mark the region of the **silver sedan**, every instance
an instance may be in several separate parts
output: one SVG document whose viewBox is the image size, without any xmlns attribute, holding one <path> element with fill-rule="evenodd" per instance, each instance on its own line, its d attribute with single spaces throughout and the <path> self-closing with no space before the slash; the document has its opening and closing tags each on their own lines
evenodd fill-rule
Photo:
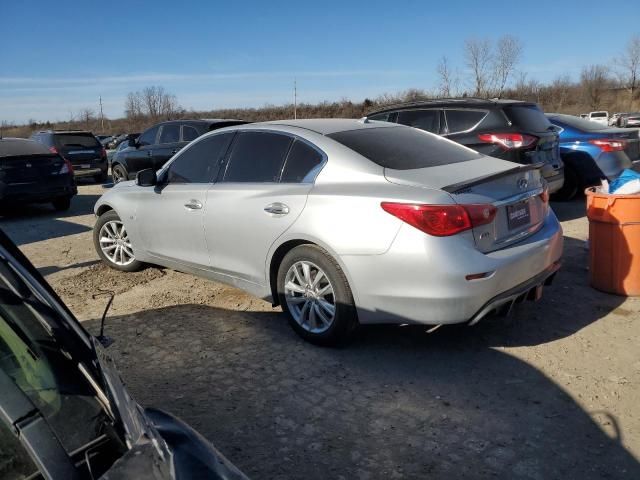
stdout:
<svg viewBox="0 0 640 480">
<path fill-rule="evenodd" d="M 104 263 L 122 271 L 134 271 L 148 262 L 231 284 L 283 307 L 295 331 L 310 342 L 329 345 L 349 340 L 359 323 L 414 323 L 435 325 L 477 321 L 497 310 L 508 309 L 523 299 L 539 299 L 543 285 L 549 284 L 559 266 L 563 243 L 561 227 L 549 206 L 547 189 L 536 165 L 525 166 L 486 156 L 436 135 L 400 125 L 364 120 L 329 119 L 266 122 L 230 127 L 199 137 L 170 160 L 160 171 L 141 171 L 136 180 L 117 184 L 97 201 L 94 244 Z"/>
</svg>

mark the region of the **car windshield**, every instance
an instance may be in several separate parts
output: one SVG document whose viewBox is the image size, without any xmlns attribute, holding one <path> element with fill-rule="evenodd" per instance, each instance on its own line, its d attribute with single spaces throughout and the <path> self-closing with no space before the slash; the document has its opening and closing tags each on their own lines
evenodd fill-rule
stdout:
<svg viewBox="0 0 640 480">
<path fill-rule="evenodd" d="M 59 336 L 69 334 L 61 331 L 59 324 L 52 320 L 57 313 L 36 296 L 14 271 L 3 261 L 0 265 L 0 369 L 8 375 L 41 413 L 66 450 L 70 454 L 102 436 L 108 418 L 92 387 L 81 371 L 78 361 L 74 360 L 67 343 L 60 341 Z"/>
<path fill-rule="evenodd" d="M 587 120 L 569 115 L 549 115 L 548 117 L 550 121 L 556 124 L 561 127 L 569 126 L 583 131 L 603 131 L 603 125 L 598 123 Z"/>
<path fill-rule="evenodd" d="M 411 127 L 379 127 L 345 131 L 329 134 L 329 137 L 344 145 L 382 167 L 400 170 L 404 170 L 431 167 L 468 161 L 480 158 L 482 155 L 470 149 L 441 137 Z"/>
<path fill-rule="evenodd" d="M 595 112 L 591 114 L 592 119 L 593 118 L 598 117 L 600 118 L 605 117 L 607 116 L 606 112 Z"/>
<path fill-rule="evenodd" d="M 84 147 L 89 148 L 100 147 L 100 143 L 92 134 L 86 133 L 88 134 L 55 134 L 55 142 L 58 147 Z"/>
<path fill-rule="evenodd" d="M 536 132 L 543 132 L 549 130 L 551 124 L 540 109 L 540 108 L 535 105 L 514 105 L 504 107 L 504 111 L 509 119 L 517 126 L 520 128 Z"/>
</svg>

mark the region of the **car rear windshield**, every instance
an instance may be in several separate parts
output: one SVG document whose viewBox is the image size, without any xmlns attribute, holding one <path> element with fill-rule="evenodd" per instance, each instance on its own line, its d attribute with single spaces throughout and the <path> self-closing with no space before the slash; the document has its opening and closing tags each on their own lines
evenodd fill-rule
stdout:
<svg viewBox="0 0 640 480">
<path fill-rule="evenodd" d="M 389 127 L 385 128 L 371 128 L 338 132 L 327 136 L 355 151 L 375 163 L 385 168 L 404 170 L 431 167 L 468 161 L 482 157 L 477 152 L 438 136 L 416 129 L 405 127 Z"/>
<path fill-rule="evenodd" d="M 540 132 L 548 130 L 551 124 L 540 109 L 540 108 L 534 105 L 520 105 L 516 106 L 507 106 L 503 108 L 507 116 L 516 127 L 531 131 Z"/>
<path fill-rule="evenodd" d="M 554 116 L 550 116 L 549 118 L 551 122 L 556 122 L 560 124 L 561 128 L 564 124 L 582 131 L 598 131 L 603 130 L 603 125 L 592 121 L 581 118 L 568 115 L 558 115 Z"/>
<path fill-rule="evenodd" d="M 99 142 L 93 135 L 89 134 L 55 134 L 55 140 L 56 146 L 61 147 L 83 147 L 92 148 L 101 146 Z"/>
<path fill-rule="evenodd" d="M 602 117 L 607 117 L 607 116 L 606 112 L 595 112 L 591 114 L 591 116 L 592 118 L 597 117 L 601 118 Z"/>
</svg>

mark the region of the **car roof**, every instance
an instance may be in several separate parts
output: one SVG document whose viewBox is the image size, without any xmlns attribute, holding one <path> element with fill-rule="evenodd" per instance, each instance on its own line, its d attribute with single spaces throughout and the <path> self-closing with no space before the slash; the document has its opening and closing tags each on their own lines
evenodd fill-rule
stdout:
<svg viewBox="0 0 640 480">
<path fill-rule="evenodd" d="M 36 133 L 43 134 L 76 134 L 89 135 L 93 135 L 92 132 L 84 130 L 64 129 L 62 130 L 43 130 Z"/>
<path fill-rule="evenodd" d="M 367 115 L 371 115 L 384 112 L 422 107 L 450 107 L 491 108 L 499 106 L 518 105 L 535 105 L 535 103 L 518 100 L 508 99 L 487 99 L 471 97 L 465 97 L 463 98 L 451 98 L 427 100 L 411 102 L 406 102 L 387 106 L 368 113 Z"/>
<path fill-rule="evenodd" d="M 28 155 L 33 155 L 50 154 L 51 152 L 42 144 L 32 140 L 20 138 L 4 137 L 6 138 L 0 138 L 0 157 L 4 157 Z"/>
<path fill-rule="evenodd" d="M 261 125 L 277 125 L 301 128 L 307 130 L 324 135 L 328 135 L 339 132 L 362 129 L 373 128 L 381 128 L 398 127 L 398 125 L 385 122 L 379 122 L 361 119 L 330 118 L 332 119 L 309 119 L 281 120 L 264 122 L 251 124 L 258 127 Z"/>
</svg>

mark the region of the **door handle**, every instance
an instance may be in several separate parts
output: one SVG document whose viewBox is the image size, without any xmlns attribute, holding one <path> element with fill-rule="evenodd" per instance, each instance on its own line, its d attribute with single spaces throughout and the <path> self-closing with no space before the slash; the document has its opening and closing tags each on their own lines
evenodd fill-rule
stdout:
<svg viewBox="0 0 640 480">
<path fill-rule="evenodd" d="M 285 215 L 289 213 L 289 208 L 285 203 L 276 202 L 266 206 L 263 210 L 267 213 L 276 216 L 281 216 Z"/>
<path fill-rule="evenodd" d="M 195 199 L 192 199 L 187 203 L 183 205 L 189 210 L 197 210 L 202 209 L 203 205 L 201 202 Z"/>
</svg>

